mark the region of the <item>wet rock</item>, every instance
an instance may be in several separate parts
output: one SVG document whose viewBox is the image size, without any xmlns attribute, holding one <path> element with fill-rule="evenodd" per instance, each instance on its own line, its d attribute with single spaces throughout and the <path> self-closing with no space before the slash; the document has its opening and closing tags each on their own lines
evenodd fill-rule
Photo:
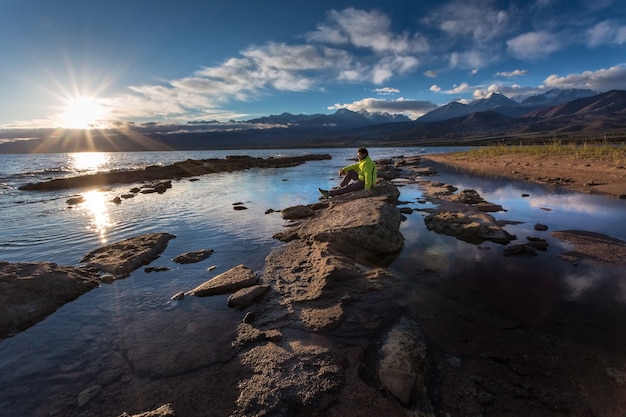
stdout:
<svg viewBox="0 0 626 417">
<path fill-rule="evenodd" d="M 181 264 L 185 264 L 196 263 L 206 259 L 214 253 L 214 249 L 200 249 L 202 250 L 193 251 L 189 252 L 179 255 L 172 259 L 172 261 Z"/>
<path fill-rule="evenodd" d="M 241 264 L 209 280 L 190 291 L 190 294 L 200 297 L 231 293 L 254 285 L 258 283 L 258 278 L 251 269 L 242 264 Z"/>
<path fill-rule="evenodd" d="M 170 270 L 170 268 L 168 267 L 163 266 L 159 267 L 148 267 L 144 268 L 144 270 L 146 273 L 157 272 L 161 272 Z"/>
<path fill-rule="evenodd" d="M 384 387 L 406 407 L 413 402 L 417 403 L 421 416 L 434 416 L 434 410 L 428 394 L 428 386 L 426 378 L 427 372 L 427 359 L 426 355 L 427 345 L 416 323 L 404 318 L 390 330 L 380 350 L 380 359 L 378 372 L 380 380 Z"/>
<path fill-rule="evenodd" d="M 311 160 L 321 160 L 332 159 L 329 154 L 310 154 L 309 155 L 280 157 L 273 157 L 265 159 L 246 156 L 228 156 L 224 159 L 214 159 L 194 160 L 190 159 L 165 166 L 149 166 L 143 169 L 123 171 L 103 172 L 88 175 L 65 178 L 59 178 L 37 183 L 29 183 L 18 188 L 21 190 L 30 190 L 34 191 L 55 190 L 92 186 L 100 186 L 125 183 L 135 183 L 141 181 L 165 181 L 175 178 L 186 178 L 218 172 L 227 172 L 243 170 L 253 168 L 275 168 L 295 166 Z"/>
<path fill-rule="evenodd" d="M 95 268 L 101 271 L 118 275 L 123 274 L 127 274 L 143 265 L 146 265 L 158 258 L 166 247 L 168 242 L 176 236 L 166 233 L 151 233 L 123 240 L 103 247 L 90 252 L 83 257 L 79 262 L 84 263 L 89 267 Z"/>
<path fill-rule="evenodd" d="M 527 245 L 533 248 L 538 250 L 545 251 L 547 250 L 549 245 L 545 239 L 539 238 L 532 236 L 528 236 L 527 239 Z"/>
<path fill-rule="evenodd" d="M 478 212 L 468 212 L 455 211 L 451 212 L 438 212 L 429 214 L 425 219 L 427 228 L 438 233 L 449 235 L 470 243 L 479 244 L 487 240 L 503 244 L 509 243 L 514 237 L 498 225 L 494 217 L 486 213 Z"/>
<path fill-rule="evenodd" d="M 534 225 L 534 229 L 538 231 L 544 231 L 548 230 L 548 227 L 549 226 L 538 223 Z"/>
<path fill-rule="evenodd" d="M 66 203 L 69 205 L 76 205 L 85 202 L 85 198 L 82 196 L 78 196 L 76 197 L 72 197 L 66 200 Z"/>
<path fill-rule="evenodd" d="M 536 256 L 537 252 L 534 248 L 530 246 L 525 243 L 521 243 L 506 247 L 503 252 L 504 256 L 519 255 L 525 255 Z"/>
<path fill-rule="evenodd" d="M 33 325 L 49 315 L 66 303 L 73 300 L 99 285 L 98 272 L 82 268 L 60 266 L 54 263 L 16 263 L 0 262 L 0 304 L 2 308 L 0 312 L 0 338 L 8 337 Z"/>
<path fill-rule="evenodd" d="M 270 288 L 268 285 L 255 285 L 250 287 L 241 289 L 237 291 L 228 298 L 227 302 L 228 306 L 233 308 L 244 309 L 252 305 L 255 301 L 266 293 Z"/>
<path fill-rule="evenodd" d="M 456 200 L 462 203 L 467 204 L 476 204 L 481 203 L 485 201 L 475 190 L 466 189 L 459 192 L 456 196 Z"/>
<path fill-rule="evenodd" d="M 315 214 L 315 210 L 308 206 L 303 205 L 295 206 L 283 209 L 281 212 L 281 218 L 289 220 L 298 219 L 302 219 L 311 216 Z"/>
<path fill-rule="evenodd" d="M 185 296 L 185 292 L 179 292 L 175 294 L 174 294 L 170 299 L 174 301 L 182 300 Z"/>
</svg>

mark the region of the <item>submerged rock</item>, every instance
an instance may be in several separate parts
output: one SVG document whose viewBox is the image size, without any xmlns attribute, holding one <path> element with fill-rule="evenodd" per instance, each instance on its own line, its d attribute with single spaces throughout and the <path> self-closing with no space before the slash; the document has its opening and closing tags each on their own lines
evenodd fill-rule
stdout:
<svg viewBox="0 0 626 417">
<path fill-rule="evenodd" d="M 151 233 L 123 240 L 100 248 L 90 252 L 83 257 L 80 261 L 88 266 L 99 270 L 105 272 L 118 275 L 127 274 L 140 267 L 148 264 L 160 256 L 169 241 L 176 236 L 166 233 Z"/>
<path fill-rule="evenodd" d="M 445 211 L 447 212 L 438 212 L 429 214 L 424 220 L 428 229 L 443 234 L 449 235 L 470 243 L 479 244 L 487 240 L 502 244 L 506 244 L 515 238 L 496 223 L 495 218 L 487 213 L 479 212 Z"/>
<path fill-rule="evenodd" d="M 43 262 L 39 263 L 16 263 L 0 262 L 0 305 L 2 305 L 2 314 L 0 314 L 0 338 L 8 337 L 33 325 L 54 312 L 61 306 L 98 286 L 99 280 L 97 271 L 81 268 L 60 266 L 54 263 Z"/>
<path fill-rule="evenodd" d="M 206 259 L 212 255 L 214 251 L 213 249 L 204 249 L 200 250 L 188 252 L 183 254 L 179 255 L 172 259 L 175 263 L 185 264 L 196 263 Z"/>
</svg>

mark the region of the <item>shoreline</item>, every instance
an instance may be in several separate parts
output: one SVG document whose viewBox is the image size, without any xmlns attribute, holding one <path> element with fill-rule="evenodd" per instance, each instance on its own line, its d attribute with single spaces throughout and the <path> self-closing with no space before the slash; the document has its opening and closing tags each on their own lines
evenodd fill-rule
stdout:
<svg viewBox="0 0 626 417">
<path fill-rule="evenodd" d="M 588 194 L 603 194 L 626 200 L 626 169 L 625 165 L 606 158 L 583 159 L 565 155 L 537 155 L 507 154 L 492 156 L 475 156 L 465 152 L 447 153 L 422 155 L 422 159 L 445 165 L 477 175 L 492 177 L 504 177 L 509 179 L 526 181 Z"/>
</svg>

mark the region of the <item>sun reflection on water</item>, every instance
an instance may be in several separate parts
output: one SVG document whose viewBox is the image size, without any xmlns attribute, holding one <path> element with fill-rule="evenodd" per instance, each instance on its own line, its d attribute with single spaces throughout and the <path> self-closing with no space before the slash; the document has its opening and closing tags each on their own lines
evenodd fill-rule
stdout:
<svg viewBox="0 0 626 417">
<path fill-rule="evenodd" d="M 106 203 L 106 197 L 104 193 L 100 191 L 95 190 L 84 193 L 83 196 L 85 200 L 83 205 L 82 205 L 91 217 L 91 221 L 87 228 L 88 230 L 93 231 L 97 234 L 101 243 L 107 243 L 107 232 L 110 226 L 112 225 Z"/>
<path fill-rule="evenodd" d="M 109 163 L 111 156 L 105 152 L 78 152 L 69 154 L 70 160 L 70 166 L 73 170 L 81 172 L 88 171 L 98 171 Z"/>
</svg>

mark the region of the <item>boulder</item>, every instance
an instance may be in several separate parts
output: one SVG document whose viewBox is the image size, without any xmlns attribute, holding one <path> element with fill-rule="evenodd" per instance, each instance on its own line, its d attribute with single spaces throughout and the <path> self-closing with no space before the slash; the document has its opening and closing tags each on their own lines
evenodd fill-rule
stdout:
<svg viewBox="0 0 626 417">
<path fill-rule="evenodd" d="M 403 245 L 403 237 L 399 230 L 401 219 L 401 213 L 395 205 L 386 202 L 385 196 L 377 198 L 359 199 L 339 204 L 333 204 L 326 210 L 321 211 L 319 215 L 306 220 L 299 225 L 297 233 L 300 238 L 311 239 L 316 241 L 333 242 L 343 245 L 348 245 L 366 249 L 379 253 L 391 253 L 399 251 Z"/>
<path fill-rule="evenodd" d="M 242 264 L 240 264 L 202 284 L 190 291 L 190 294 L 200 297 L 232 293 L 241 289 L 257 284 L 258 278 L 251 269 Z"/>
</svg>

